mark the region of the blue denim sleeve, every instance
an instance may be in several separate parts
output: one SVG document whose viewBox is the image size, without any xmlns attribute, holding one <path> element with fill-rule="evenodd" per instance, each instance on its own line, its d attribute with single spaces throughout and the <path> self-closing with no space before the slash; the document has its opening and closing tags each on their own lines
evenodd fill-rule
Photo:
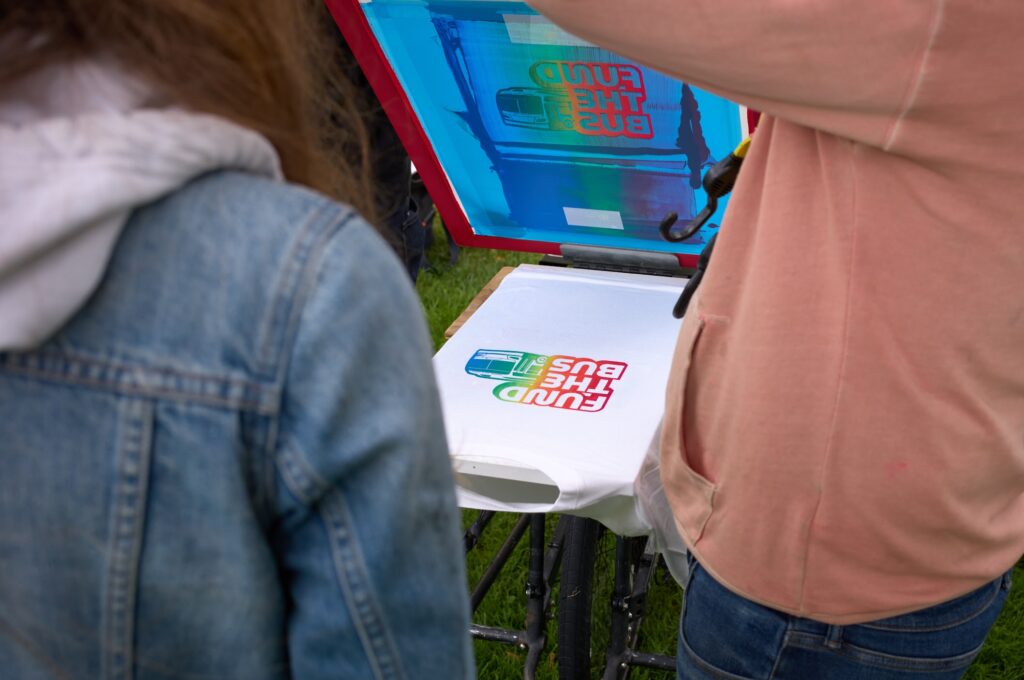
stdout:
<svg viewBox="0 0 1024 680">
<path fill-rule="evenodd" d="M 404 272 L 385 244 L 359 219 L 351 219 L 314 252 L 291 350 L 275 459 L 278 482 L 274 543 L 288 595 L 287 635 L 291 670 L 294 678 L 472 678 L 475 674 L 469 637 L 468 599 L 452 477 L 422 310 Z"/>
</svg>

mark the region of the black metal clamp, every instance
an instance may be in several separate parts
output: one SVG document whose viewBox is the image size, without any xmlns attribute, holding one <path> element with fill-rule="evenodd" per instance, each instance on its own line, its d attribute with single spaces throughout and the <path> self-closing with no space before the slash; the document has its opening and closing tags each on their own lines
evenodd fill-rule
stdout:
<svg viewBox="0 0 1024 680">
<path fill-rule="evenodd" d="M 672 230 L 678 221 L 678 214 L 673 212 L 666 216 L 660 225 L 660 233 L 665 240 L 674 243 L 685 241 L 695 235 L 699 229 L 707 223 L 717 210 L 719 199 L 728 194 L 733 189 L 750 144 L 750 138 L 747 138 L 728 156 L 714 164 L 703 177 L 702 185 L 707 195 L 707 205 L 686 226 L 682 231 L 676 232 Z M 706 271 L 717 237 L 716 233 L 706 245 L 700 256 L 696 273 L 689 280 L 673 310 L 674 318 L 682 318 Z"/>
</svg>

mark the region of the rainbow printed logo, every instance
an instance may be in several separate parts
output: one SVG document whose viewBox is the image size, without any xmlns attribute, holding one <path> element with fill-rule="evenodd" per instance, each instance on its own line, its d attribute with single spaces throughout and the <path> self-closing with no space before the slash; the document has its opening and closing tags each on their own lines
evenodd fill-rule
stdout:
<svg viewBox="0 0 1024 680">
<path fill-rule="evenodd" d="M 598 360 L 561 355 L 546 356 L 521 351 L 480 349 L 475 352 L 466 365 L 466 372 L 477 377 L 502 382 L 493 389 L 493 395 L 501 401 L 593 413 L 603 410 L 612 396 L 616 382 L 622 378 L 628 366 L 625 362 Z"/>
</svg>

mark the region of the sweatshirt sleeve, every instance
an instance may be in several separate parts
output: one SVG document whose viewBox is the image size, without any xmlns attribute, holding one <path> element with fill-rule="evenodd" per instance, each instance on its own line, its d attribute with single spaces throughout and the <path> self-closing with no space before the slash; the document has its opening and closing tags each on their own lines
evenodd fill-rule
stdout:
<svg viewBox="0 0 1024 680">
<path fill-rule="evenodd" d="M 648 0 L 640 3 L 617 0 L 528 0 L 536 9 L 573 34 L 690 83 L 765 113 L 867 144 L 888 149 L 902 118 L 914 103 L 932 42 L 941 27 L 945 0 L 873 0 L 867 3 L 844 0 Z"/>
</svg>

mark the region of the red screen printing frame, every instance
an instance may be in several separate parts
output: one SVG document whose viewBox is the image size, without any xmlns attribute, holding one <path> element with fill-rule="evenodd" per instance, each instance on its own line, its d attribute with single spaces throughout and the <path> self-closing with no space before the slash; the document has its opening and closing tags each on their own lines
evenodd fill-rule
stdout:
<svg viewBox="0 0 1024 680">
<path fill-rule="evenodd" d="M 458 244 L 463 246 L 560 255 L 560 243 L 477 235 L 473 230 L 404 89 L 375 37 L 358 0 L 324 0 L 331 14 L 416 168 L 447 227 Z M 698 256 L 678 254 L 678 259 L 683 266 L 694 267 Z M 753 130 L 757 123 L 758 113 L 748 111 L 749 130 Z"/>
</svg>

